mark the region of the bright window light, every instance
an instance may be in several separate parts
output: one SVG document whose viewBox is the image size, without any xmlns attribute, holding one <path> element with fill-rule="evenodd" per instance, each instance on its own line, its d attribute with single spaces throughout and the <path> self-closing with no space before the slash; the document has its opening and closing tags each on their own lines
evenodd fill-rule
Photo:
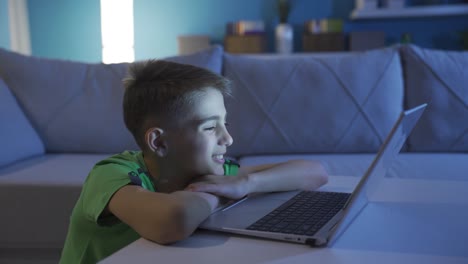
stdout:
<svg viewBox="0 0 468 264">
<path fill-rule="evenodd" d="M 102 57 L 103 63 L 110 63 L 133 62 L 135 58 L 134 51 L 134 36 L 133 13 L 133 0 L 101 0 L 101 21 L 102 43 Z"/>
</svg>

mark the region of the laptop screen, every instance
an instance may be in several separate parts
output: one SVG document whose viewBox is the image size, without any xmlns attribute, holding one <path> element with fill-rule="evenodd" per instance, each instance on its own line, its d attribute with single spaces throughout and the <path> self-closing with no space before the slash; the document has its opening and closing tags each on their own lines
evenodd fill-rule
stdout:
<svg viewBox="0 0 468 264">
<path fill-rule="evenodd" d="M 427 104 L 426 103 L 401 113 L 398 119 L 382 145 L 371 165 L 359 182 L 349 199 L 345 207 L 345 215 L 335 228 L 329 241 L 331 246 L 345 232 L 348 227 L 365 207 L 368 203 L 382 181 L 386 176 L 407 138 L 424 111 Z"/>
</svg>

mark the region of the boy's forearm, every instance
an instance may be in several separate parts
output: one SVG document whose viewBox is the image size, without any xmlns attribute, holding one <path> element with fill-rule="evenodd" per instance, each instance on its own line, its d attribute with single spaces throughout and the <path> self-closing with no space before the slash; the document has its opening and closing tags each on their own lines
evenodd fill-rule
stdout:
<svg viewBox="0 0 468 264">
<path fill-rule="evenodd" d="M 146 190 L 138 186 L 130 185 L 126 185 L 117 191 L 110 200 L 107 210 L 132 228 L 143 237 L 161 244 L 167 244 L 181 240 L 189 236 L 198 226 L 213 210 L 218 204 L 218 197 L 207 193 L 180 191 L 168 194 L 152 192 Z"/>
<path fill-rule="evenodd" d="M 327 173 L 321 163 L 317 162 L 299 160 L 295 160 L 275 165 L 268 168 L 255 171 L 249 171 L 246 175 L 247 179 L 248 193 L 261 192 L 286 191 L 301 189 L 306 189 L 308 190 L 315 189 L 326 183 L 328 179 Z"/>
<path fill-rule="evenodd" d="M 173 219 L 177 224 L 177 229 L 181 232 L 173 238 L 174 241 L 181 240 L 187 237 L 193 233 L 202 221 L 206 219 L 213 211 L 217 207 L 219 202 L 217 197 L 213 195 L 205 193 L 197 192 L 177 191 L 172 194 L 177 201 L 180 206 L 178 208 L 177 219 Z"/>
</svg>

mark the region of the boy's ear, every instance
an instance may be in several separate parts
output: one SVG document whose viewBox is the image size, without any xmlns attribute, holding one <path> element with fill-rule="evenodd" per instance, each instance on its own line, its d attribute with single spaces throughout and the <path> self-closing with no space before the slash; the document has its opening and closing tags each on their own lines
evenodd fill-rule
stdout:
<svg viewBox="0 0 468 264">
<path fill-rule="evenodd" d="M 167 145 L 165 141 L 163 140 L 162 136 L 164 132 L 162 129 L 155 127 L 148 129 L 145 134 L 145 141 L 148 147 L 152 152 L 161 157 L 162 157 L 166 156 L 167 152 Z"/>
</svg>

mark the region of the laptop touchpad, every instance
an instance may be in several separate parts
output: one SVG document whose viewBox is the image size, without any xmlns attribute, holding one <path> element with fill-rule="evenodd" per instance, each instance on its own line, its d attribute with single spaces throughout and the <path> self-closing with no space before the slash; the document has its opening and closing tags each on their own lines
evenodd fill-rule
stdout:
<svg viewBox="0 0 468 264">
<path fill-rule="evenodd" d="M 224 228 L 237 228 L 242 229 L 247 227 L 255 222 L 282 204 L 295 195 L 297 191 L 285 192 L 278 193 L 260 194 L 250 197 L 243 202 L 232 207 L 227 210 L 217 212 L 209 217 L 200 227 L 203 228 L 218 230 Z"/>
</svg>

